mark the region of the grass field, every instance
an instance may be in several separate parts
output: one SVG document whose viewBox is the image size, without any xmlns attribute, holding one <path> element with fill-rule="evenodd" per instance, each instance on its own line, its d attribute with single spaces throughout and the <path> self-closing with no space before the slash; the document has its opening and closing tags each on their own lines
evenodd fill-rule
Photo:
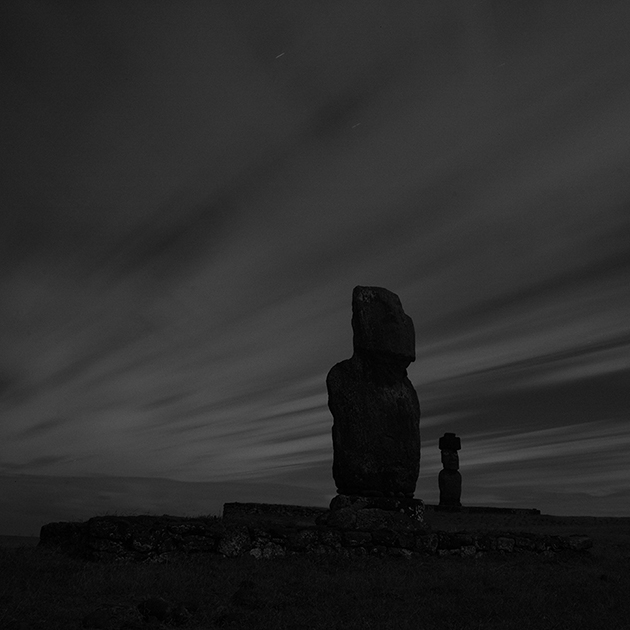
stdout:
<svg viewBox="0 0 630 630">
<path fill-rule="evenodd" d="M 630 630 L 630 535 L 628 519 L 552 520 L 546 523 L 539 517 L 538 528 L 555 531 L 563 527 L 593 536 L 595 543 L 592 552 L 548 557 L 536 555 L 485 556 L 478 558 L 356 558 L 349 560 L 331 556 L 298 556 L 265 560 L 200 556 L 164 565 L 102 565 L 73 560 L 54 551 L 30 547 L 0 548 L 0 629 L 79 629 L 84 618 L 95 611 L 93 628 L 174 628 L 177 620 L 183 628 L 301 629 L 467 629 L 561 630 Z M 185 614 L 176 619 L 144 621 L 137 607 L 146 599 L 160 597 L 172 604 L 184 603 Z"/>
</svg>

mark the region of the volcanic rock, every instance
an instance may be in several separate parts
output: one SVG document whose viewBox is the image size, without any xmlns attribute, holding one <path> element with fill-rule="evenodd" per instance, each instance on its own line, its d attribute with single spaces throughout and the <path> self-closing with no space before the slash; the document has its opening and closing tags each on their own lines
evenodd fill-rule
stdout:
<svg viewBox="0 0 630 630">
<path fill-rule="evenodd" d="M 339 493 L 364 496 L 413 496 L 419 471 L 420 451 L 419 421 L 420 409 L 417 394 L 407 376 L 406 368 L 415 358 L 415 334 L 412 319 L 404 313 L 399 297 L 385 288 L 356 286 L 352 300 L 353 356 L 335 365 L 327 375 L 328 404 L 333 417 L 333 475 Z"/>
</svg>

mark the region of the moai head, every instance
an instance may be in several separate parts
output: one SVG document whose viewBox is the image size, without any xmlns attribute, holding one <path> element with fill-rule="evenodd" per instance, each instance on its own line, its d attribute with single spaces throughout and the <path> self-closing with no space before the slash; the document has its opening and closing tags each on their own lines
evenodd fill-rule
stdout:
<svg viewBox="0 0 630 630">
<path fill-rule="evenodd" d="M 441 461 L 445 470 L 459 470 L 459 459 L 457 451 L 461 449 L 461 439 L 454 433 L 445 433 L 439 440 L 439 447 L 441 451 Z"/>
<path fill-rule="evenodd" d="M 353 291 L 352 308 L 353 345 L 355 352 L 366 353 L 372 357 L 382 361 L 399 363 L 405 368 L 415 360 L 415 332 L 412 319 L 404 313 L 399 297 L 395 293 L 380 287 L 356 286 Z"/>
</svg>

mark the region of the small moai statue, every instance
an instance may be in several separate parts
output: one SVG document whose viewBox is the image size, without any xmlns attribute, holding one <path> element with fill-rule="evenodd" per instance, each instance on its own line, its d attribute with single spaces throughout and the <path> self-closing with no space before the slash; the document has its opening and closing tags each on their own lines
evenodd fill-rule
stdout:
<svg viewBox="0 0 630 630">
<path fill-rule="evenodd" d="M 459 459 L 458 452 L 461 448 L 461 439 L 454 434 L 446 432 L 439 440 L 439 446 L 443 468 L 439 473 L 438 480 L 440 495 L 439 506 L 456 507 L 461 506 L 461 490 L 462 482 L 461 475 L 459 471 Z"/>
</svg>

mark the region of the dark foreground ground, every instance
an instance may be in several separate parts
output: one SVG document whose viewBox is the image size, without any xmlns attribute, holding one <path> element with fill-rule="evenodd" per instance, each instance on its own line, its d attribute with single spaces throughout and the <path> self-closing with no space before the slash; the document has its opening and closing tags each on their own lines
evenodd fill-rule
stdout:
<svg viewBox="0 0 630 630">
<path fill-rule="evenodd" d="M 630 630 L 630 519 L 553 517 L 544 515 L 443 513 L 427 511 L 427 519 L 436 530 L 491 529 L 559 534 L 579 533 L 591 536 L 595 544 L 589 552 L 551 555 L 488 555 L 478 558 L 342 558 L 331 556 L 291 557 L 262 560 L 247 557 L 231 559 L 201 556 L 161 565 L 107 565 L 82 562 L 50 550 L 32 547 L 36 539 L 26 539 L 27 546 L 16 546 L 16 537 L 2 539 L 12 547 L 0 548 L 0 629 L 13 630 L 100 628 L 115 630 L 186 628 L 192 630 L 219 628 L 298 630 L 371 630 L 389 629 L 510 630 Z"/>
</svg>

